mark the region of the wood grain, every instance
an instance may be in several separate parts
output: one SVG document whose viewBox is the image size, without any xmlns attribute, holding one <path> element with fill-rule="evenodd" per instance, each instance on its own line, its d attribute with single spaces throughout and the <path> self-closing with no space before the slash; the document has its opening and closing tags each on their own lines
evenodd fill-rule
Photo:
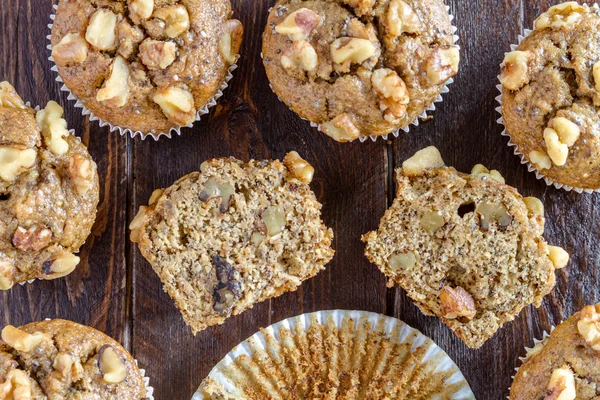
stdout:
<svg viewBox="0 0 600 400">
<path fill-rule="evenodd" d="M 506 397 L 514 368 L 532 340 L 586 304 L 600 301 L 598 268 L 600 248 L 599 196 L 574 194 L 550 188 L 526 171 L 500 134 L 502 129 L 496 122 L 496 78 L 503 55 L 524 27 L 530 27 L 539 11 L 558 1 L 532 0 L 451 0 L 449 4 L 459 30 L 462 59 L 461 71 L 432 118 L 396 140 L 346 144 L 335 143 L 313 129 L 284 106 L 269 89 L 260 58 L 260 38 L 272 0 L 234 0 L 235 15 L 245 24 L 246 34 L 240 66 L 219 104 L 192 129 L 184 129 L 182 136 L 158 141 L 123 138 L 87 121 L 60 90 L 50 67 L 45 37 L 51 9 L 51 0 L 3 0 L 0 4 L 0 79 L 12 82 L 25 99 L 39 105 L 53 98 L 65 106 L 68 123 L 84 139 L 98 164 L 102 183 L 98 219 L 92 235 L 82 250 L 82 266 L 66 279 L 22 285 L 0 294 L 0 322 L 18 325 L 45 318 L 61 317 L 94 326 L 124 343 L 150 375 L 158 399 L 189 399 L 200 381 L 232 347 L 269 323 L 306 312 L 329 309 L 355 309 L 379 312 L 400 318 L 434 339 L 461 366 L 478 399 L 499 400 Z M 476 352 L 465 347 L 439 320 L 423 316 L 400 289 L 386 289 L 384 276 L 362 256 L 361 234 L 375 228 L 394 195 L 393 170 L 417 150 L 433 143 L 440 149 L 447 163 L 467 172 L 477 162 L 498 170 L 524 194 L 542 197 L 547 213 L 546 237 L 551 244 L 563 246 L 573 255 L 570 267 L 557 273 L 557 287 L 538 310 L 527 309 Z M 281 158 L 289 150 L 297 150 L 317 168 L 312 187 L 323 205 L 323 219 L 334 229 L 336 256 L 326 270 L 294 292 L 261 304 L 222 325 L 192 336 L 155 274 L 128 239 L 126 227 L 140 204 L 145 204 L 154 189 L 168 186 L 181 176 L 198 169 L 201 162 L 211 157 L 232 156 L 246 160 L 253 158 Z"/>
</svg>

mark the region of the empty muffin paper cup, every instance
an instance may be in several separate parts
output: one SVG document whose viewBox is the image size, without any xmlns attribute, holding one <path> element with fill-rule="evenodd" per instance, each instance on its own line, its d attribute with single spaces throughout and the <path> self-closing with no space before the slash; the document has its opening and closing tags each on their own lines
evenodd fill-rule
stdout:
<svg viewBox="0 0 600 400">
<path fill-rule="evenodd" d="M 424 111 L 407 126 L 385 135 L 378 135 L 362 136 L 357 139 L 361 142 L 365 142 L 369 139 L 374 142 L 379 138 L 387 140 L 391 134 L 396 138 L 400 136 L 400 131 L 407 133 L 410 131 L 410 125 L 419 126 L 419 120 L 424 120 L 428 119 L 428 111 L 432 112 L 436 110 L 435 103 L 439 103 L 443 102 L 442 94 L 445 94 L 449 92 L 448 86 L 454 82 L 453 78 L 449 78 L 445 83 L 441 93 Z M 456 33 L 458 29 L 453 24 L 452 26 L 453 40 L 455 44 L 459 41 L 459 37 Z M 321 132 L 323 132 L 320 125 L 309 120 L 310 126 L 316 128 Z M 275 92 L 271 84 L 269 86 L 278 99 L 283 102 L 279 96 Z M 455 16 L 449 13 L 450 21 L 454 20 Z M 446 5 L 446 10 L 450 12 L 450 7 Z M 261 51 L 261 59 L 263 59 L 263 55 Z M 306 118 L 300 117 L 304 120 L 308 121 Z M 268 11 L 270 13 L 272 9 L 271 7 Z"/>
<path fill-rule="evenodd" d="M 191 399 L 243 399 L 336 398 L 342 396 L 347 399 L 381 398 L 401 392 L 408 398 L 415 397 L 431 399 L 475 399 L 467 381 L 449 356 L 429 338 L 397 319 L 374 313 L 359 311 L 334 310 L 311 313 L 287 319 L 260 331 L 234 348 L 212 370 Z"/>
<path fill-rule="evenodd" d="M 147 137 L 151 137 L 157 141 L 161 136 L 165 136 L 171 138 L 173 134 L 181 135 L 181 128 L 191 128 L 195 122 L 199 121 L 202 116 L 209 113 L 209 109 L 215 106 L 219 98 L 223 96 L 223 91 L 229 86 L 228 83 L 233 77 L 232 72 L 238 68 L 237 64 L 232 64 L 228 69 L 227 74 L 220 88 L 212 99 L 210 99 L 204 107 L 197 111 L 195 119 L 193 123 L 175 128 L 171 128 L 168 132 L 150 132 L 132 131 L 131 129 L 113 125 L 99 118 L 83 105 L 83 104 L 69 89 L 63 82 L 62 78 L 58 74 L 58 69 L 52 56 L 48 58 L 53 64 L 51 70 L 57 73 L 56 81 L 62 84 L 60 90 L 68 93 L 68 100 L 75 100 L 75 108 L 81 108 L 84 116 L 89 114 L 90 121 L 98 121 L 100 127 L 109 126 L 110 132 L 118 130 L 121 136 L 128 134 L 132 139 L 139 135 L 143 140 Z M 47 36 L 49 43 L 46 47 L 52 53 L 51 34 Z M 55 21 L 55 14 L 50 14 L 50 20 Z M 56 11 L 58 7 L 55 3 L 52 10 Z M 52 23 L 47 26 L 51 30 L 53 25 Z"/>
<path fill-rule="evenodd" d="M 519 150 L 517 144 L 513 142 L 511 137 L 503 122 L 502 103 L 502 97 L 503 87 L 501 83 L 496 86 L 500 93 L 501 94 L 495 98 L 499 105 L 496 110 L 501 116 L 497 121 L 498 124 L 502 125 L 503 129 L 501 134 L 509 138 L 508 146 L 513 147 L 514 149 L 514 154 L 520 157 L 521 163 L 527 166 L 529 172 L 534 172 L 537 179 L 542 180 L 549 186 L 553 186 L 558 189 L 562 189 L 566 191 L 574 191 L 578 193 L 589 193 L 600 192 L 600 189 L 595 189 L 579 188 L 554 182 L 544 175 L 533 166 Z M 534 31 L 526 28 L 523 33 L 518 36 L 518 44 L 511 44 L 510 47 L 511 51 L 515 51 L 522 41 Z M 599 8 L 598 4 L 594 4 L 593 8 Z M 500 76 L 498 76 L 498 80 L 500 80 Z"/>
</svg>

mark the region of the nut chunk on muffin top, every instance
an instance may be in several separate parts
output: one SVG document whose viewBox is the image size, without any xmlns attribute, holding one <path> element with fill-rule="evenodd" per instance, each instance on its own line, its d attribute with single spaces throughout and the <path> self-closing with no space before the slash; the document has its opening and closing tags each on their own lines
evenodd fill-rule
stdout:
<svg viewBox="0 0 600 400">
<path fill-rule="evenodd" d="M 215 324 L 222 324 L 229 316 L 239 314 L 256 303 L 297 289 L 302 282 L 320 272 L 334 255 L 331 245 L 333 234 L 321 221 L 321 206 L 309 186 L 315 170 L 295 152 L 289 152 L 283 162 L 267 160 L 244 162 L 231 158 L 212 159 L 203 163 L 198 171 L 183 177 L 165 190 L 155 190 L 149 201 L 149 206 L 143 206 L 131 224 L 131 240 L 137 243 L 142 254 L 149 262 L 164 284 L 164 289 L 173 298 L 185 321 L 195 333 Z"/>
<path fill-rule="evenodd" d="M 91 399 L 114 400 L 146 400 L 148 395 L 142 374 L 132 356 L 117 342 L 106 335 L 92 328 L 69 321 L 56 319 L 36 322 L 18 328 L 8 325 L 2 329 L 0 345 L 0 399 L 13 400 L 76 400 Z"/>
<path fill-rule="evenodd" d="M 74 270 L 80 259 L 75 254 L 89 235 L 96 216 L 96 209 L 99 199 L 99 185 L 96 165 L 84 144 L 67 130 L 67 122 L 62 118 L 63 110 L 57 103 L 50 101 L 44 109 L 37 111 L 26 105 L 10 84 L 1 81 L 0 87 L 0 290 L 10 289 L 14 284 L 37 278 L 44 279 L 53 279 L 65 276 Z"/>
<path fill-rule="evenodd" d="M 529 350 L 522 366 L 520 366 L 511 387 L 509 400 L 528 400 L 532 399 L 555 400 L 596 400 L 600 394 L 600 304 L 585 306 L 580 312 L 576 313 L 558 326 L 548 337 Z"/>
<path fill-rule="evenodd" d="M 445 83 L 458 72 L 459 50 L 454 41 L 450 17 L 442 0 L 334 0 L 279 0 L 270 13 L 263 37 L 263 58 L 268 77 L 276 94 L 294 111 L 302 117 L 318 124 L 320 129 L 335 140 L 344 142 L 371 135 L 385 135 L 406 127 L 424 113 L 443 91 Z"/>
<path fill-rule="evenodd" d="M 552 7 L 535 21 L 535 29 L 517 46 L 516 50 L 507 54 L 502 65 L 500 80 L 502 84 L 502 107 L 503 121 L 512 142 L 527 161 L 550 182 L 580 189 L 600 189 L 600 9 L 572 2 L 568 2 Z"/>
<path fill-rule="evenodd" d="M 363 240 L 366 244 L 365 255 L 388 277 L 390 286 L 398 283 L 426 315 L 439 316 L 469 347 L 478 348 L 507 321 L 512 321 L 522 308 L 530 304 L 539 306 L 544 296 L 553 289 L 555 282 L 554 270 L 567 266 L 569 256 L 562 248 L 547 245 L 542 236 L 544 229 L 544 207 L 539 199 L 531 197 L 523 198 L 515 189 L 505 184 L 501 175 L 480 165 L 475 166 L 470 174 L 461 173 L 445 165 L 436 147 L 430 147 L 418 152 L 396 171 L 398 189 L 396 198 L 381 220 L 379 230 L 364 235 Z"/>
<path fill-rule="evenodd" d="M 52 56 L 57 65 L 59 74 L 70 91 L 96 116 L 113 125 L 136 132 L 159 134 L 192 124 L 198 112 L 213 99 L 227 77 L 228 67 L 236 62 L 243 35 L 243 28 L 239 21 L 230 18 L 232 13 L 230 0 L 139 0 L 117 1 L 68 0 L 59 2 L 51 36 Z"/>
</svg>

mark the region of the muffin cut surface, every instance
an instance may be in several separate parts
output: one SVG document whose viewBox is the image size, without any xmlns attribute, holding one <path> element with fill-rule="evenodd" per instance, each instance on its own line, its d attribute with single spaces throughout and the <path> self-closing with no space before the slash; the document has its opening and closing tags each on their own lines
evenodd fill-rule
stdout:
<svg viewBox="0 0 600 400">
<path fill-rule="evenodd" d="M 189 174 L 164 191 L 154 191 L 148 207 L 142 207 L 130 227 L 132 241 L 137 242 L 141 252 L 162 280 L 165 290 L 173 298 L 185 321 L 195 333 L 212 325 L 223 323 L 227 317 L 239 314 L 256 303 L 296 289 L 303 281 L 317 274 L 332 257 L 334 252 L 331 248 L 332 232 L 321 221 L 320 206 L 308 184 L 313 176 L 313 167 L 292 151 L 283 161 L 252 161 L 245 163 L 232 158 L 208 160 L 202 164 L 199 172 Z"/>
<path fill-rule="evenodd" d="M 436 148 L 430 147 L 417 153 L 396 171 L 397 197 L 382 219 L 378 230 L 364 235 L 363 240 L 366 244 L 365 254 L 389 279 L 388 285 L 399 284 L 426 315 L 439 316 L 469 347 L 478 348 L 506 322 L 513 320 L 523 307 L 532 304 L 539 306 L 543 297 L 553 289 L 555 281 L 554 270 L 566 266 L 569 256 L 560 248 L 547 245 L 542 236 L 545 221 L 543 205 L 537 198 L 524 198 L 513 188 L 504 184 L 504 180 L 497 171 L 489 171 L 479 164 L 469 175 L 445 166 Z"/>
</svg>

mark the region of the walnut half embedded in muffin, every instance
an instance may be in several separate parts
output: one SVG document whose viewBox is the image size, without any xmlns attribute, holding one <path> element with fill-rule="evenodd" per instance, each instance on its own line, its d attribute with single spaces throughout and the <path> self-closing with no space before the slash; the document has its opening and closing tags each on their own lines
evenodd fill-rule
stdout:
<svg viewBox="0 0 600 400">
<path fill-rule="evenodd" d="M 320 125 L 320 129 L 335 140 L 344 142 L 371 135 L 385 135 L 407 126 L 418 118 L 442 93 L 445 83 L 458 72 L 459 50 L 454 44 L 450 17 L 442 0 L 384 0 L 377 2 L 373 0 L 279 0 L 270 13 L 267 26 L 263 35 L 263 59 L 267 74 L 274 91 L 290 108 L 302 117 Z"/>
<path fill-rule="evenodd" d="M 532 304 L 539 306 L 543 298 L 553 289 L 555 282 L 554 270 L 567 266 L 569 256 L 563 249 L 547 245 L 542 236 L 544 229 L 544 208 L 540 200 L 532 197 L 524 198 L 513 188 L 505 184 L 501 175 L 480 165 L 475 166 L 470 174 L 461 173 L 450 167 L 446 167 L 436 148 L 430 147 L 418 152 L 396 171 L 398 189 L 396 198 L 381 220 L 379 230 L 364 235 L 363 240 L 366 244 L 365 254 L 389 279 L 389 285 L 399 284 L 426 315 L 439 316 L 469 347 L 478 348 L 506 322 L 513 320 L 523 307 Z"/>
<path fill-rule="evenodd" d="M 232 11 L 230 0 L 140 0 L 97 2 L 88 0 L 59 1 L 51 37 L 53 59 L 57 65 L 59 74 L 68 88 L 88 109 L 101 119 L 115 126 L 145 133 L 167 133 L 171 129 L 192 124 L 198 111 L 206 106 L 214 97 L 227 77 L 228 67 L 236 62 L 244 31 L 240 22 L 231 18 Z"/>
</svg>

